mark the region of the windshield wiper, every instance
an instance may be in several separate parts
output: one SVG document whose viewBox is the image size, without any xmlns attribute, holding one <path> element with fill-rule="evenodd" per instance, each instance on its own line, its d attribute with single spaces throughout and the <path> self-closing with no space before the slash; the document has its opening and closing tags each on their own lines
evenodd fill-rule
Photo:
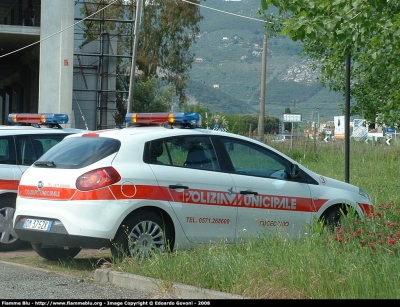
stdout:
<svg viewBox="0 0 400 307">
<path fill-rule="evenodd" d="M 52 161 L 37 161 L 33 163 L 35 164 L 33 165 L 40 167 L 56 167 L 56 164 Z"/>
</svg>

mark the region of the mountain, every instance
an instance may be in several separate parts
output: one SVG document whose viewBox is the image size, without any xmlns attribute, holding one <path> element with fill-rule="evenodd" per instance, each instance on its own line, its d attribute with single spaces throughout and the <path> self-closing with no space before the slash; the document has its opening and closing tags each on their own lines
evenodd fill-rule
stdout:
<svg viewBox="0 0 400 307">
<path fill-rule="evenodd" d="M 201 13 L 204 17 L 200 24 L 201 32 L 191 50 L 195 55 L 196 60 L 193 64 L 190 74 L 187 91 L 191 103 L 200 102 L 201 106 L 208 108 L 213 113 L 217 112 L 231 114 L 241 113 L 246 114 L 258 113 L 260 109 L 260 98 L 264 29 L 265 22 L 259 17 L 260 0 L 227 1 L 223 0 L 209 0 L 201 3 Z M 292 41 L 287 37 L 280 36 L 267 39 L 267 55 L 265 101 L 265 114 L 280 117 L 288 107 L 292 112 L 302 114 L 303 121 L 309 121 L 318 108 L 319 116 L 326 121 L 333 120 L 334 116 L 342 115 L 343 97 L 336 93 L 331 92 L 316 81 L 317 74 L 307 67 L 308 59 L 300 56 L 301 48 L 298 43 Z"/>
</svg>

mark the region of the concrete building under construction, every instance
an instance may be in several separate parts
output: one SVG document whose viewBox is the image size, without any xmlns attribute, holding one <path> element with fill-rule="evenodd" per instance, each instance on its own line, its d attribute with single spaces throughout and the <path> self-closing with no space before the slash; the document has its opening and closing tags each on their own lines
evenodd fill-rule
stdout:
<svg viewBox="0 0 400 307">
<path fill-rule="evenodd" d="M 122 76 L 129 77 L 131 64 L 132 53 L 119 54 L 120 50 L 119 45 L 120 31 L 110 31 L 104 26 L 108 22 L 113 22 L 117 25 L 124 24 L 129 31 L 124 33 L 125 38 L 132 41 L 134 25 L 134 6 L 120 4 L 127 12 L 124 18 L 111 20 L 104 12 L 108 9 L 108 2 L 103 1 L 69 0 L 0 0 L 0 124 L 8 124 L 7 115 L 11 113 L 61 113 L 69 115 L 69 123 L 65 126 L 91 130 L 115 127 L 114 117 L 117 112 L 116 98 L 126 100 L 128 96 L 128 89 L 118 89 L 117 80 Z M 84 22 L 93 23 L 96 32 L 88 38 Z M 98 14 L 91 16 L 86 14 L 96 9 Z"/>
</svg>

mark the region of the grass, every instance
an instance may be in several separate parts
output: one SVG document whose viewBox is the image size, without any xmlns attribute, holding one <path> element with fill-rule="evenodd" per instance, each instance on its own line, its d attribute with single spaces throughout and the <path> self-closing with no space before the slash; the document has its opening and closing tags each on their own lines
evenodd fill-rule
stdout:
<svg viewBox="0 0 400 307">
<path fill-rule="evenodd" d="M 350 183 L 360 186 L 370 193 L 376 208 L 375 213 L 363 221 L 358 221 L 351 213 L 344 218 L 342 226 L 333 232 L 329 232 L 316 223 L 312 235 L 295 240 L 286 238 L 283 234 L 230 245 L 219 243 L 199 246 L 190 250 L 158 254 L 144 261 L 137 261 L 128 257 L 123 262 L 111 263 L 110 258 L 98 257 L 83 258 L 78 257 L 70 262 L 53 263 L 34 256 L 30 264 L 45 267 L 51 265 L 53 269 L 59 269 L 86 278 L 97 268 L 105 265 L 112 266 L 114 270 L 236 294 L 251 298 L 268 299 L 272 298 L 341 299 L 400 299 L 400 215 L 399 182 L 396 175 L 400 173 L 400 143 L 393 142 L 390 146 L 385 144 L 357 142 L 352 141 L 350 148 Z M 312 140 L 295 141 L 290 151 L 290 143 L 283 142 L 272 145 L 315 172 L 344 181 L 345 167 L 344 155 L 345 151 L 343 142 L 338 140 L 330 143 L 318 143 L 315 149 Z"/>
</svg>

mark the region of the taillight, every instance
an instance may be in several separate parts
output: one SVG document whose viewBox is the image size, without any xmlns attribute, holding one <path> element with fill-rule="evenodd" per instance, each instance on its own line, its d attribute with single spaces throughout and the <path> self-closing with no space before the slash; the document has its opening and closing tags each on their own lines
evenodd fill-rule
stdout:
<svg viewBox="0 0 400 307">
<path fill-rule="evenodd" d="M 102 168 L 90 171 L 82 175 L 77 179 L 76 184 L 77 188 L 82 191 L 87 191 L 101 188 L 107 186 L 111 185 L 119 181 L 121 178 L 119 174 L 115 169 L 111 167 Z"/>
</svg>

